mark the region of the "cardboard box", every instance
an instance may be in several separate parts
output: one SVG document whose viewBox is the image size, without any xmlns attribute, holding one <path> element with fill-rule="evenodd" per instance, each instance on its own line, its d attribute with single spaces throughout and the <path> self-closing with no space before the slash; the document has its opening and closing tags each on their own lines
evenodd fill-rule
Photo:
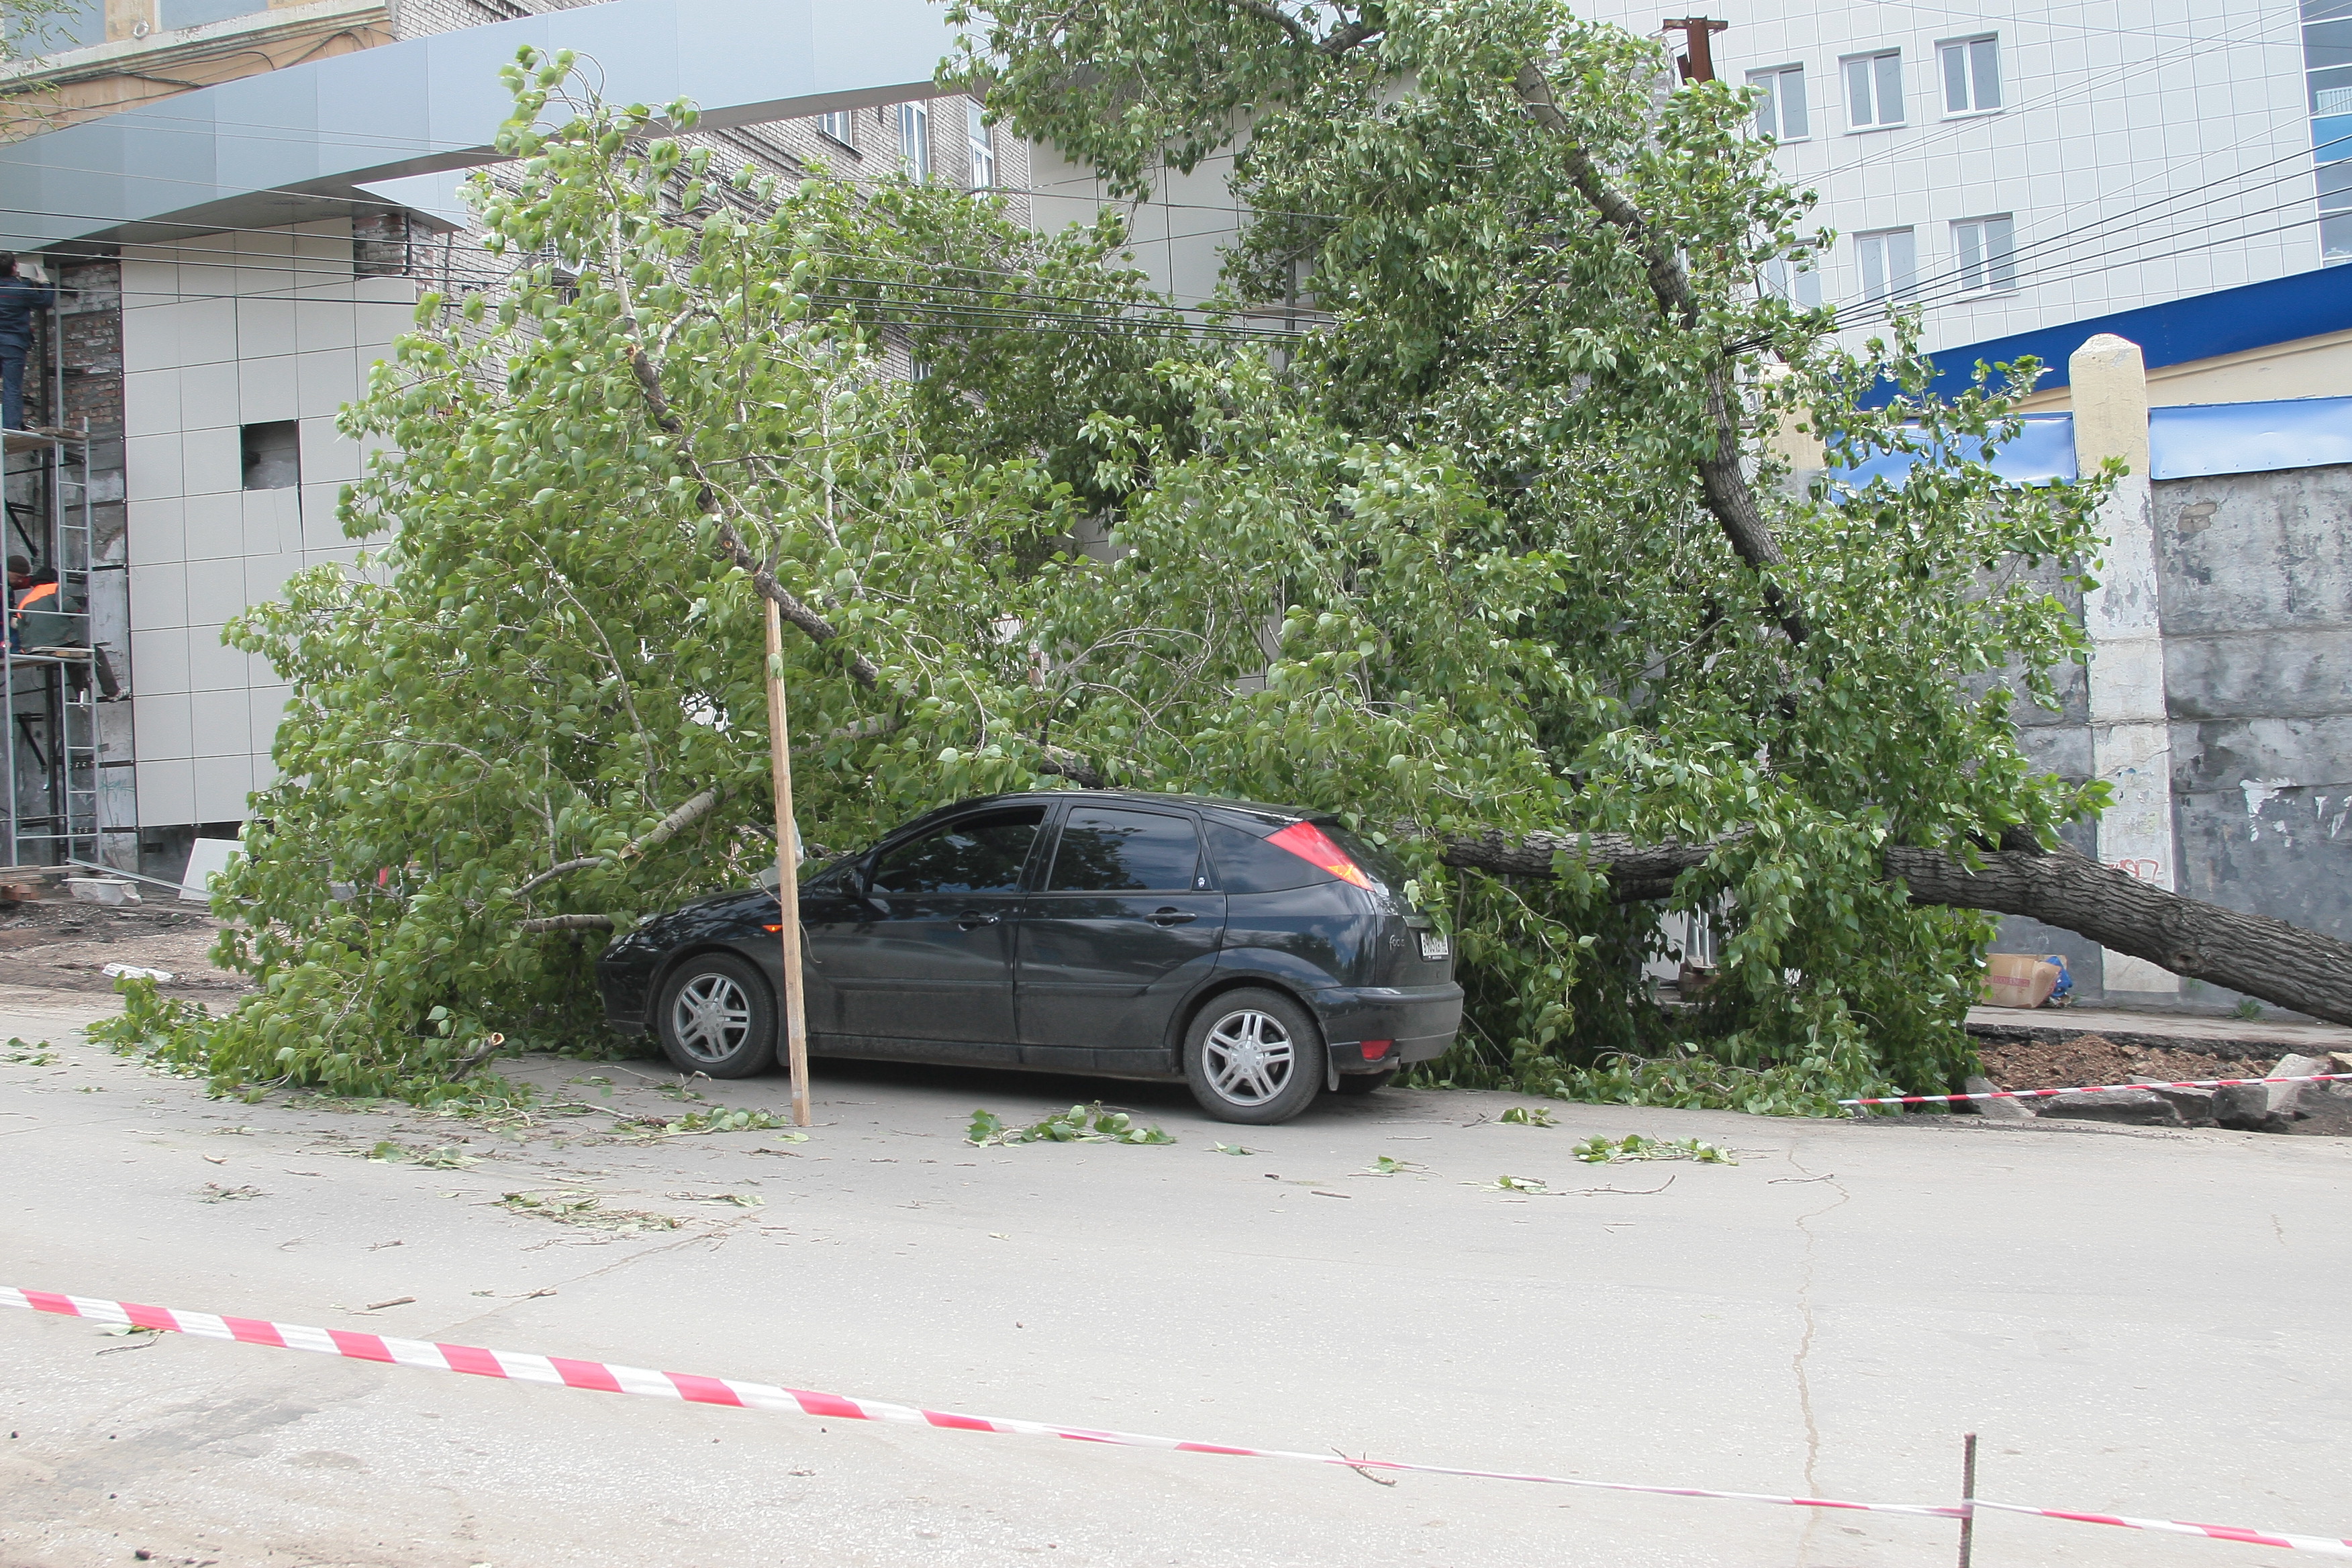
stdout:
<svg viewBox="0 0 2352 1568">
<path fill-rule="evenodd" d="M 2028 954 L 1994 953 L 1988 956 L 1981 1002 L 1987 1005 L 2029 1009 L 2042 1006 L 2055 991 L 2063 973 L 2059 966 Z"/>
</svg>

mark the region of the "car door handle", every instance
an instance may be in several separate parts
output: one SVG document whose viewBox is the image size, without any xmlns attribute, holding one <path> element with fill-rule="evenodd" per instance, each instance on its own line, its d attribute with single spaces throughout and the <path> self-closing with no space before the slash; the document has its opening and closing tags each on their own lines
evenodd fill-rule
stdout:
<svg viewBox="0 0 2352 1568">
<path fill-rule="evenodd" d="M 1162 908 L 1148 917 L 1152 923 L 1165 927 L 1192 921 L 1198 917 L 1195 913 L 1181 910 L 1172 908 Z"/>
<path fill-rule="evenodd" d="M 965 910 L 958 918 L 959 929 L 968 931 L 983 925 L 992 925 L 1000 922 L 1001 917 L 994 914 L 984 914 L 976 910 Z"/>
</svg>

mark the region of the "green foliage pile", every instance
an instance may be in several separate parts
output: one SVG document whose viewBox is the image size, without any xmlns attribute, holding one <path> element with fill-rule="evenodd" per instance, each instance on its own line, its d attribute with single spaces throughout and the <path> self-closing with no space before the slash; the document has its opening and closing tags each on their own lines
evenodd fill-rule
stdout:
<svg viewBox="0 0 2352 1568">
<path fill-rule="evenodd" d="M 965 85 L 987 79 L 992 113 L 1094 162 L 1125 192 L 1226 149 L 1245 112 L 1255 127 L 1233 179 L 1255 213 L 1232 261 L 1229 298 L 1307 309 L 1316 330 L 1271 350 L 1229 333 L 1196 334 L 1123 263 L 1118 222 L 1039 237 L 992 199 L 903 181 L 869 198 L 837 182 L 714 181 L 706 155 L 650 133 L 692 114 L 572 97 L 565 57 L 513 67 L 509 175 L 476 185 L 487 233 L 518 269 L 491 293 L 432 299 L 345 428 L 383 447 L 345 509 L 352 533 L 388 541 L 358 574 L 315 569 L 233 631 L 295 686 L 278 768 L 217 906 L 247 922 L 226 951 L 263 989 L 227 1017 L 126 1022 L 228 1089 L 286 1082 L 435 1100 L 497 1032 L 520 1047 L 596 1045 L 592 938 L 524 928 L 551 914 L 637 915 L 748 878 L 770 856 L 759 592 L 783 599 L 803 835 L 845 847 L 944 799 L 1079 779 L 1268 799 L 1339 812 L 1413 868 L 1409 895 L 1454 933 L 1470 1011 L 1465 1043 L 1423 1079 L 1604 1100 L 1821 1114 L 1840 1096 L 1944 1085 L 1963 1067 L 1981 917 L 1914 906 L 1878 876 L 1881 847 L 2045 839 L 2097 799 L 2026 765 L 2009 705 L 2042 700 L 2078 637 L 2054 580 L 2078 582 L 2097 485 L 2022 489 L 1990 471 L 2020 383 L 1865 411 L 1855 398 L 1882 376 L 1924 384 L 1904 323 L 1858 354 L 1758 281 L 1819 247 L 1727 85 L 1664 93 L 1656 47 L 1542 0 L 1414 0 L 1377 9 L 1197 6 L 1186 0 L 971 1 Z M 1493 830 L 1721 840 L 1710 861 L 1635 903 L 1570 856 L 1554 882 L 1513 882 L 1439 864 L 1444 840 Z M 1669 1016 L 1641 992 L 1662 902 L 1720 922 L 1720 976 L 1700 1009 Z M 1759 569 L 1727 544 L 1699 473 L 1726 449 L 1721 420 L 1781 560 Z M 1797 488 L 1771 432 L 1800 421 L 1841 458 L 1916 453 L 1906 477 Z M 641 855 L 627 850 L 705 789 L 721 807 Z M 1638 206 L 1663 254 L 1596 210 L 1594 179 Z M 1690 309 L 1662 310 L 1649 284 L 1664 252 L 1688 277 Z M 1558 105 L 1559 126 L 1529 116 L 1529 79 Z"/>
<path fill-rule="evenodd" d="M 1089 1106 L 1077 1104 L 1025 1127 L 1010 1127 L 994 1113 L 982 1109 L 973 1112 L 965 1141 L 977 1147 L 1007 1146 L 1037 1142 L 1107 1142 L 1137 1145 L 1171 1144 L 1176 1141 L 1157 1126 L 1145 1127 L 1135 1124 L 1128 1112 L 1108 1110 L 1099 1100 Z"/>
</svg>

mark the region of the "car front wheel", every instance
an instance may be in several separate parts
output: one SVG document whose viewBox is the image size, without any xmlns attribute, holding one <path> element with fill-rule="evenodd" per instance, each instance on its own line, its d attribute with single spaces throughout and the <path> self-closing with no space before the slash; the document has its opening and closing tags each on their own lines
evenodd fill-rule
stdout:
<svg viewBox="0 0 2352 1568">
<path fill-rule="evenodd" d="M 1307 1109 L 1321 1088 L 1326 1070 L 1325 1047 L 1318 1029 L 1305 1009 L 1283 994 L 1248 988 L 1217 996 L 1195 1016 L 1187 1034 L 1184 1059 L 1187 1081 L 1197 1102 L 1218 1121 L 1267 1126 L 1288 1121 Z"/>
<path fill-rule="evenodd" d="M 715 952 L 691 956 L 672 973 L 662 989 L 656 1009 L 657 1032 L 666 1055 L 680 1071 L 729 1079 L 749 1077 L 764 1069 L 773 1061 L 776 1040 L 775 1006 L 765 978 L 747 961 L 731 953 Z"/>
</svg>

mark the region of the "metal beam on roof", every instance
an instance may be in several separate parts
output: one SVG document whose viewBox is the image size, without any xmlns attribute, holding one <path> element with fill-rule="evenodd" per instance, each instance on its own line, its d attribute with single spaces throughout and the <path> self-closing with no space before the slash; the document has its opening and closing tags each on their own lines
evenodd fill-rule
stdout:
<svg viewBox="0 0 2352 1568">
<path fill-rule="evenodd" d="M 608 100 L 660 106 L 684 98 L 698 106 L 704 127 L 725 128 L 891 103 L 934 94 L 933 72 L 954 41 L 940 7 L 922 0 L 614 0 L 418 38 L 249 76 L 0 147 L 0 244 L 26 250 L 98 242 L 156 242 L 209 230 L 306 222 L 386 205 L 363 184 L 475 167 L 499 161 L 491 144 L 512 103 L 499 71 L 523 47 L 575 50 Z"/>
</svg>

